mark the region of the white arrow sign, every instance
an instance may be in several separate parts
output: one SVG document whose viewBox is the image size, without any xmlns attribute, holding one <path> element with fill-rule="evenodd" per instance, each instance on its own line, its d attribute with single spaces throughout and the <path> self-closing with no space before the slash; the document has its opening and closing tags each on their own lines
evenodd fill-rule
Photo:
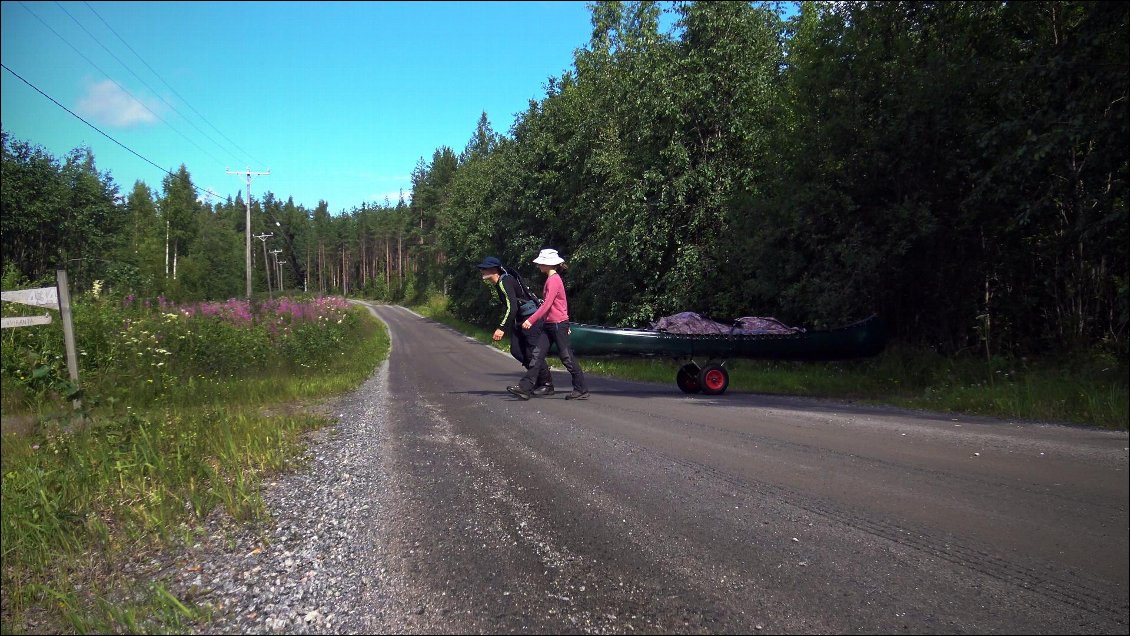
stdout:
<svg viewBox="0 0 1130 636">
<path fill-rule="evenodd" d="M 58 293 L 57 287 L 47 287 L 41 288 L 0 292 L 0 300 L 59 310 Z"/>
<path fill-rule="evenodd" d="M 52 322 L 52 317 L 49 313 L 42 316 L 10 317 L 5 317 L 0 320 L 0 328 L 9 328 L 31 326 L 49 324 Z"/>
</svg>

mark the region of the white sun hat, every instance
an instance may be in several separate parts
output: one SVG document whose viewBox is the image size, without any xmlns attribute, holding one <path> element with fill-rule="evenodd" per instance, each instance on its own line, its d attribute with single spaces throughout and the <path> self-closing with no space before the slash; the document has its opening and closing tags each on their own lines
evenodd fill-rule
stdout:
<svg viewBox="0 0 1130 636">
<path fill-rule="evenodd" d="M 532 262 L 536 264 L 554 266 L 563 263 L 564 259 L 559 256 L 557 250 L 553 249 L 543 249 L 539 254 Z"/>
</svg>

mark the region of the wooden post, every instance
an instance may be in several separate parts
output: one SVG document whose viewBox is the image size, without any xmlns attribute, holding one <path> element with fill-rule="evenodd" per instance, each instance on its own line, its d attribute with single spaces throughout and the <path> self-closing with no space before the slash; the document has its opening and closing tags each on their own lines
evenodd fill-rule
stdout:
<svg viewBox="0 0 1130 636">
<path fill-rule="evenodd" d="M 77 388 L 79 385 L 79 378 L 77 356 L 72 319 L 72 315 L 67 274 L 64 269 L 58 269 L 57 274 L 57 283 L 59 306 L 63 323 L 64 336 L 69 377 Z M 73 406 L 77 411 L 81 406 L 81 399 L 74 399 Z"/>
</svg>

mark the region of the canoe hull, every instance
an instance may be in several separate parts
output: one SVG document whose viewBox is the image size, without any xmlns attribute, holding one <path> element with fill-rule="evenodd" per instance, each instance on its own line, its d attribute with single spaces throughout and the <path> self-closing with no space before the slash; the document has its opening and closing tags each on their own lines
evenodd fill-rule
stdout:
<svg viewBox="0 0 1130 636">
<path fill-rule="evenodd" d="M 836 329 L 781 335 L 687 335 L 640 329 L 608 327 L 575 323 L 571 325 L 570 343 L 575 353 L 580 356 L 610 355 L 716 359 L 739 358 L 821 361 L 852 359 L 877 355 L 884 349 L 886 342 L 886 330 L 877 315 L 862 321 Z"/>
</svg>

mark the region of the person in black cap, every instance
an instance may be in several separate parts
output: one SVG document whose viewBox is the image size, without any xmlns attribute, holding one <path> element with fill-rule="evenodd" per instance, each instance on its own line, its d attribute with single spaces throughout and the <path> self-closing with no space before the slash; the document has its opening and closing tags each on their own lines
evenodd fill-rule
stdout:
<svg viewBox="0 0 1130 636">
<path fill-rule="evenodd" d="M 500 260 L 493 256 L 488 256 L 478 265 L 483 281 L 491 287 L 505 309 L 492 336 L 493 341 L 500 341 L 509 331 L 511 355 L 527 369 L 534 360 L 532 345 L 540 335 L 544 320 L 539 320 L 532 329 L 526 330 L 521 328 L 521 324 L 529 314 L 523 315 L 520 309 L 524 302 L 531 299 L 528 290 L 508 271 Z M 543 356 L 537 371 L 537 382 L 531 393 L 537 396 L 548 396 L 554 394 L 552 376 Z"/>
</svg>

